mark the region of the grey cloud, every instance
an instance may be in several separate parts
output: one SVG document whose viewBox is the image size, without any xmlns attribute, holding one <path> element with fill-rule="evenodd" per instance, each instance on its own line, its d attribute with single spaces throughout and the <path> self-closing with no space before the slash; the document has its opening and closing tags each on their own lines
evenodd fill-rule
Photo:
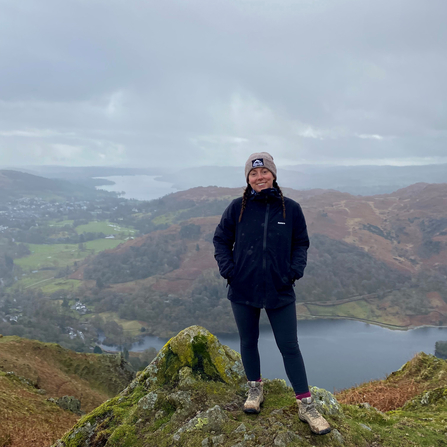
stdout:
<svg viewBox="0 0 447 447">
<path fill-rule="evenodd" d="M 446 52 L 447 32 L 443 20 L 447 12 L 445 0 L 407 0 L 271 1 L 261 2 L 244 0 L 148 2 L 137 0 L 126 2 L 114 0 L 69 1 L 44 0 L 38 4 L 29 0 L 19 2 L 5 1 L 0 3 L 0 39 L 2 44 L 0 99 L 0 152 L 2 160 L 17 164 L 27 155 L 38 163 L 43 158 L 48 161 L 78 164 L 97 163 L 105 153 L 109 154 L 104 163 L 167 164 L 187 152 L 189 165 L 217 164 L 228 165 L 244 162 L 247 154 L 260 149 L 273 151 L 281 161 L 304 158 L 309 161 L 350 162 L 390 158 L 402 160 L 446 156 L 447 129 Z"/>
</svg>

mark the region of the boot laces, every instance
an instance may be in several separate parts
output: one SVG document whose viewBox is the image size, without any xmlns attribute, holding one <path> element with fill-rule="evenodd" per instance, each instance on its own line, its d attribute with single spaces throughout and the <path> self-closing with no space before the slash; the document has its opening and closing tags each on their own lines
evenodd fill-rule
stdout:
<svg viewBox="0 0 447 447">
<path fill-rule="evenodd" d="M 313 418 L 319 418 L 321 417 L 320 413 L 316 410 L 315 404 L 314 402 L 310 402 L 312 403 L 306 405 L 306 413 L 310 415 Z"/>
<path fill-rule="evenodd" d="M 247 395 L 249 400 L 256 400 L 259 396 L 261 392 L 260 388 L 256 387 L 250 387 L 248 391 L 247 390 Z"/>
</svg>

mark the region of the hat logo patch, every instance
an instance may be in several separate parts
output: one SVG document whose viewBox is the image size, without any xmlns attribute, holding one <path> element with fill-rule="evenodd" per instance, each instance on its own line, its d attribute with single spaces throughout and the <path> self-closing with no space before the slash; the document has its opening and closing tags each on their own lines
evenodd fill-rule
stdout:
<svg viewBox="0 0 447 447">
<path fill-rule="evenodd" d="M 252 161 L 252 167 L 254 168 L 264 166 L 263 158 L 259 158 Z"/>
</svg>

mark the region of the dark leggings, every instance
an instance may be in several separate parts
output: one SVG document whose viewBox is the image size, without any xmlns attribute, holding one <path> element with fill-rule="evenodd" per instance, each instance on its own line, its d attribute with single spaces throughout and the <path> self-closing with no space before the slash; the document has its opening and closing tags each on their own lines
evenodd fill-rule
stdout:
<svg viewBox="0 0 447 447">
<path fill-rule="evenodd" d="M 277 345 L 283 357 L 285 370 L 288 377 L 296 394 L 301 394 L 309 391 L 306 372 L 301 352 L 298 345 L 296 309 L 295 302 L 283 307 L 275 309 L 266 309 L 267 314 L 272 328 Z M 253 381 L 259 380 L 261 376 L 260 365 L 260 360 L 258 348 L 259 330 L 259 321 L 261 309 L 247 305 L 231 302 L 232 308 L 240 336 L 241 354 L 242 360 L 248 380 Z"/>
</svg>

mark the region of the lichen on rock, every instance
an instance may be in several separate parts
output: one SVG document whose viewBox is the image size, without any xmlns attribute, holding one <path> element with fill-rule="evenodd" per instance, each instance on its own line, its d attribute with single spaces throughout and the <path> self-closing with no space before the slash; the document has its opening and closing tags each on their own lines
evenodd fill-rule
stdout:
<svg viewBox="0 0 447 447">
<path fill-rule="evenodd" d="M 334 395 L 328 391 L 324 389 L 313 386 L 309 388 L 314 400 L 317 409 L 321 414 L 326 415 L 335 415 L 342 414 L 342 409 L 340 405 Z"/>
<path fill-rule="evenodd" d="M 229 384 L 237 384 L 244 380 L 244 371 L 239 354 L 228 347 L 221 344 L 215 336 L 205 329 L 199 326 L 192 326 L 183 330 L 176 336 L 170 339 L 160 351 L 158 355 L 138 378 L 140 382 L 144 380 L 147 387 L 162 386 L 168 382 L 172 383 L 181 381 L 183 385 L 192 384 L 198 378 L 219 381 Z"/>
</svg>

